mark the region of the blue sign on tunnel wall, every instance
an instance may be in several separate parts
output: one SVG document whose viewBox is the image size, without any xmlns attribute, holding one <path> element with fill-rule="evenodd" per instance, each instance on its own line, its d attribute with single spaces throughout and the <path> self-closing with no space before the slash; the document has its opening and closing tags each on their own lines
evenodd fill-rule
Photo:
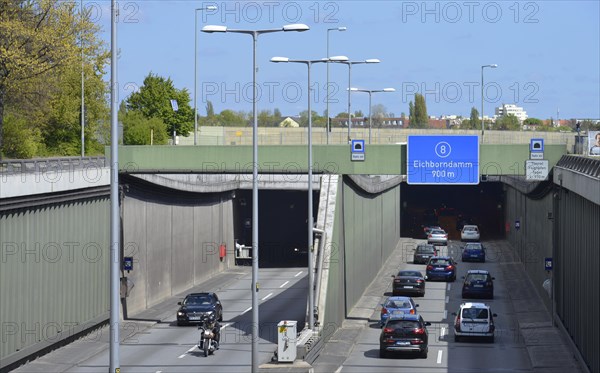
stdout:
<svg viewBox="0 0 600 373">
<path fill-rule="evenodd" d="M 418 135 L 407 137 L 407 184 L 454 184 L 458 185 L 473 184 L 479 184 L 479 136 L 437 136 Z"/>
</svg>

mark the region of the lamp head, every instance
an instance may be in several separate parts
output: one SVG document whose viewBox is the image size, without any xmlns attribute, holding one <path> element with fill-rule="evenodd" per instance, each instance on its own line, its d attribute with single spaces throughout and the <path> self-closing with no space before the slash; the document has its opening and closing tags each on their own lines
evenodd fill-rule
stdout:
<svg viewBox="0 0 600 373">
<path fill-rule="evenodd" d="M 272 62 L 278 63 L 282 62 L 285 63 L 289 62 L 289 58 L 285 57 L 273 57 L 269 60 Z"/>
<path fill-rule="evenodd" d="M 338 27 L 337 30 L 340 31 L 345 31 L 348 29 L 344 26 L 340 26 L 342 27 Z"/>
<path fill-rule="evenodd" d="M 343 62 L 348 61 L 348 57 L 346 56 L 331 56 L 333 57 L 325 58 L 324 59 L 325 61 L 329 60 L 331 62 Z"/>
<path fill-rule="evenodd" d="M 496 68 L 499 66 L 496 64 L 491 64 L 490 67 L 492 68 Z"/>
<path fill-rule="evenodd" d="M 204 8 L 207 10 L 217 10 L 217 6 L 213 5 L 209 5 Z"/>
<path fill-rule="evenodd" d="M 394 92 L 396 91 L 395 88 L 384 88 L 383 91 L 386 92 Z"/>
<path fill-rule="evenodd" d="M 291 24 L 283 26 L 283 31 L 296 31 L 301 32 L 309 30 L 309 26 L 308 26 L 304 24 Z"/>
<path fill-rule="evenodd" d="M 227 32 L 227 28 L 226 26 L 218 25 L 206 25 L 200 30 L 203 32 L 209 33 L 218 32 Z"/>
<path fill-rule="evenodd" d="M 380 63 L 380 60 L 378 59 L 368 59 L 364 61 L 367 63 Z"/>
</svg>

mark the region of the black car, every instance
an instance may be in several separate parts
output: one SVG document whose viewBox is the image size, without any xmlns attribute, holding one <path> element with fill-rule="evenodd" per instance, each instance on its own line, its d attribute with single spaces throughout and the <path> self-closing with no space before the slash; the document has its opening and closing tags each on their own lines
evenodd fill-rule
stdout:
<svg viewBox="0 0 600 373">
<path fill-rule="evenodd" d="M 399 271 L 397 275 L 391 277 L 394 277 L 393 284 L 393 295 L 410 295 L 417 294 L 415 295 L 425 296 L 425 280 L 421 272 L 412 270 L 402 270 L 404 271 Z"/>
<path fill-rule="evenodd" d="M 192 293 L 187 295 L 183 301 L 177 304 L 181 306 L 177 312 L 177 325 L 184 325 L 196 323 L 201 323 L 203 316 L 207 316 L 212 314 L 216 316 L 217 320 L 222 321 L 223 319 L 223 312 L 221 303 L 216 294 L 211 292 L 206 292 L 204 293 Z"/>
<path fill-rule="evenodd" d="M 462 298 L 474 298 L 479 297 L 484 298 L 493 299 L 494 295 L 494 290 L 493 281 L 494 279 L 487 270 L 469 270 L 464 278 L 462 290 Z"/>
<path fill-rule="evenodd" d="M 429 322 L 424 322 L 423 318 L 417 314 L 400 314 L 391 316 L 384 325 L 380 337 L 380 357 L 385 358 L 391 353 L 396 352 L 414 352 L 419 354 L 422 358 L 426 358 L 428 353 L 428 332 L 426 327 L 432 324 Z"/>
<path fill-rule="evenodd" d="M 430 244 L 419 244 L 415 250 L 413 258 L 413 264 L 426 264 L 429 260 L 429 258 L 439 255 L 437 249 L 434 245 Z"/>
</svg>

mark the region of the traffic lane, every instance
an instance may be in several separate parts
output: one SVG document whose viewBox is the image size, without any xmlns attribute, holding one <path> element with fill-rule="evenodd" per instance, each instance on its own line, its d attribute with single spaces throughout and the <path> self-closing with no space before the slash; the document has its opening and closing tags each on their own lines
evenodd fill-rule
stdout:
<svg viewBox="0 0 600 373">
<path fill-rule="evenodd" d="M 174 305 L 173 316 L 143 333 L 139 333 L 121 344 L 120 354 L 121 367 L 141 371 L 157 372 L 157 370 L 174 368 L 178 371 L 187 371 L 188 365 L 192 371 L 198 371 L 198 366 L 202 366 L 201 371 L 215 371 L 215 364 L 223 371 L 249 371 L 251 362 L 251 312 L 243 312 L 251 306 L 250 276 L 245 276 L 218 293 L 224 308 L 224 318 L 220 349 L 206 360 L 196 347 L 199 335 L 196 326 L 177 327 L 175 314 L 178 306 Z M 294 309 L 306 309 L 306 270 L 301 268 L 279 270 L 273 269 L 260 273 L 265 292 L 261 292 L 260 311 L 261 315 L 261 339 L 265 335 L 270 338 L 259 340 L 259 357 L 261 361 L 268 362 L 274 350 L 272 325 L 274 322 L 269 315 L 278 314 L 269 308 L 279 308 L 283 302 Z M 98 371 L 100 367 L 105 367 L 108 360 L 108 349 L 69 371 L 78 372 Z M 283 293 L 287 292 L 291 287 L 293 294 L 278 298 Z M 299 315 L 285 315 L 299 319 Z M 268 300 L 272 297 L 277 300 L 273 303 Z M 225 311 L 234 308 L 237 311 Z"/>
<path fill-rule="evenodd" d="M 520 336 L 508 294 L 509 290 L 502 281 L 502 275 L 497 267 L 501 261 L 485 263 L 460 263 L 461 252 L 457 244 L 442 248 L 440 255 L 451 255 L 459 261 L 457 274 L 459 278 L 465 275 L 468 269 L 488 269 L 495 278 L 495 300 L 472 300 L 482 301 L 491 305 L 493 311 L 500 316 L 496 319 L 496 343 L 490 344 L 475 340 L 455 343 L 453 330 L 454 318 L 451 312 L 456 312 L 463 301 L 462 296 L 462 279 L 452 283 L 427 281 L 425 297 L 413 298 L 420 305 L 418 309 L 426 321 L 433 322 L 429 329 L 429 353 L 427 359 L 422 359 L 410 354 L 399 354 L 390 359 L 379 359 L 379 341 L 380 329 L 371 327 L 363 330 L 354 349 L 342 367 L 341 372 L 388 372 L 392 370 L 419 372 L 449 371 L 454 372 L 531 370 L 529 358 Z M 492 243 L 492 248 L 498 253 L 497 258 L 508 258 L 507 253 L 502 253 L 504 247 Z M 424 270 L 423 266 L 411 264 L 404 264 L 401 269 L 411 269 Z"/>
<path fill-rule="evenodd" d="M 449 371 L 464 372 L 471 372 L 475 370 L 496 371 L 526 371 L 531 370 L 530 360 L 519 330 L 509 293 L 511 289 L 507 288 L 503 273 L 499 268 L 504 259 L 511 258 L 504 245 L 493 242 L 483 242 L 488 248 L 487 252 L 495 252 L 494 261 L 488 260 L 484 263 L 460 262 L 457 267 L 460 280 L 449 294 L 450 298 L 448 306 L 453 312 L 457 312 L 462 302 L 482 302 L 490 305 L 492 312 L 498 314 L 494 321 L 496 326 L 494 343 L 488 343 L 480 339 L 463 339 L 459 342 L 454 342 L 453 329 L 454 314 L 451 318 L 451 322 L 449 326 L 452 330 L 448 337 L 447 367 Z M 494 278 L 494 299 L 462 299 L 462 286 L 467 270 L 479 269 L 488 270 Z M 523 284 L 523 286 L 530 286 L 530 284 Z M 458 252 L 459 259 L 462 253 Z"/>
</svg>

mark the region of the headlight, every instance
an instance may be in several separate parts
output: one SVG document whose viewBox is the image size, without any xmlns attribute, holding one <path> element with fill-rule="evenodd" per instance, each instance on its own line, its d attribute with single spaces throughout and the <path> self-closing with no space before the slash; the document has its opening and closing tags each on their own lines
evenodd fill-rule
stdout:
<svg viewBox="0 0 600 373">
<path fill-rule="evenodd" d="M 179 316 L 183 316 L 186 314 L 184 312 L 178 311 L 177 314 Z"/>
<path fill-rule="evenodd" d="M 215 311 L 209 311 L 205 313 L 207 316 L 211 316 L 214 312 Z"/>
</svg>

